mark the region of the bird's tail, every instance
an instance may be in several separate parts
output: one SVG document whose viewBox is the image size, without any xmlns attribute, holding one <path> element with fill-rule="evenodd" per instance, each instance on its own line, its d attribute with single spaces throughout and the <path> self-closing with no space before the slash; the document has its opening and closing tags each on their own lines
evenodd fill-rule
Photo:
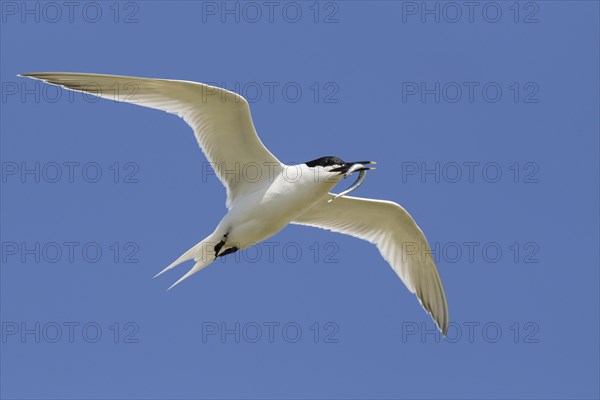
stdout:
<svg viewBox="0 0 600 400">
<path fill-rule="evenodd" d="M 215 258 L 214 247 L 217 242 L 215 232 L 209 236 L 194 246 L 183 254 L 176 260 L 156 275 L 154 276 L 157 277 L 184 262 L 193 259 L 195 262 L 194 266 L 184 275 L 167 289 L 169 290 L 184 280 L 213 262 Z"/>
</svg>

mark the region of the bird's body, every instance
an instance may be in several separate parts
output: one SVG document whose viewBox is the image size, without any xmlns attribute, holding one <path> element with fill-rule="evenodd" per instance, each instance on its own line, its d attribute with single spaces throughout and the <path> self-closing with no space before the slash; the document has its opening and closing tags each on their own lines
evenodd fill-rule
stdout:
<svg viewBox="0 0 600 400">
<path fill-rule="evenodd" d="M 270 178 L 266 184 L 258 185 L 255 190 L 245 194 L 232 203 L 228 213 L 223 217 L 216 230 L 217 234 L 227 235 L 226 246 L 235 246 L 239 249 L 244 249 L 269 238 L 274 235 L 325 196 L 337 183 L 339 179 L 329 179 L 330 182 L 323 182 L 309 168 L 303 165 L 284 166 L 278 174 Z"/>
<path fill-rule="evenodd" d="M 336 157 L 323 157 L 297 165 L 284 165 L 263 145 L 255 131 L 247 101 L 239 95 L 226 90 L 194 82 L 94 74 L 68 73 L 34 73 L 22 75 L 74 90 L 89 93 L 96 96 L 158 109 L 179 115 L 191 126 L 201 147 L 227 191 L 227 212 L 213 232 L 181 256 L 157 276 L 188 260 L 194 260 L 194 266 L 171 287 L 212 263 L 217 258 L 254 245 L 271 237 L 291 223 L 317 227 L 357 237 L 375 244 L 384 258 L 392 267 L 411 292 L 415 293 L 425 310 L 431 314 L 439 329 L 445 334 L 448 328 L 449 318 L 445 293 L 425 237 L 410 215 L 399 205 L 393 202 L 344 196 L 361 184 L 370 161 L 346 162 Z M 337 196 L 329 192 L 339 181 L 355 172 L 360 172 L 359 180 L 348 190 Z"/>
<path fill-rule="evenodd" d="M 264 182 L 255 182 L 249 191 L 231 203 L 228 213 L 224 216 L 213 233 L 191 249 L 157 275 L 159 275 L 190 259 L 196 260 L 196 264 L 190 271 L 171 286 L 171 288 L 192 274 L 207 266 L 218 257 L 253 246 L 271 237 L 291 223 L 325 197 L 342 176 L 337 174 L 331 176 L 325 171 L 312 170 L 304 164 L 289 166 L 283 165 Z M 241 175 L 238 179 L 250 179 Z"/>
</svg>

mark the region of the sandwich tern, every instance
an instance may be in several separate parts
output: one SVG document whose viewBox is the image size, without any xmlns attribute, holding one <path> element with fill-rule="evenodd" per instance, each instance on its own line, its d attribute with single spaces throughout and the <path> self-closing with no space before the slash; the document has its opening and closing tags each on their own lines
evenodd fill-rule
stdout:
<svg viewBox="0 0 600 400">
<path fill-rule="evenodd" d="M 272 236 L 289 224 L 307 225 L 353 236 L 375 244 L 383 257 L 391 266 L 409 290 L 416 295 L 421 305 L 432 317 L 440 331 L 445 335 L 449 324 L 449 315 L 445 293 L 429 247 L 423 233 L 405 209 L 395 202 L 346 196 L 360 185 L 373 161 L 346 162 L 338 157 L 328 156 L 292 166 L 284 165 L 263 145 L 254 128 L 248 103 L 242 96 L 224 89 L 196 82 L 98 74 L 43 72 L 20 75 L 72 90 L 91 94 L 100 97 L 161 110 L 177 115 L 191 126 L 202 150 L 211 164 L 227 192 L 226 206 L 228 211 L 213 232 L 156 275 L 157 276 L 188 260 L 194 260 L 194 266 L 172 285 L 169 289 L 210 264 L 218 258 L 256 244 Z M 359 171 L 357 182 L 337 196 L 329 192 L 341 179 Z M 237 166 L 251 165 L 258 170 L 257 179 L 245 179 L 230 173 Z M 288 180 L 285 169 L 295 168 L 298 179 Z M 407 244 L 422 246 L 422 252 L 407 251 Z"/>
</svg>

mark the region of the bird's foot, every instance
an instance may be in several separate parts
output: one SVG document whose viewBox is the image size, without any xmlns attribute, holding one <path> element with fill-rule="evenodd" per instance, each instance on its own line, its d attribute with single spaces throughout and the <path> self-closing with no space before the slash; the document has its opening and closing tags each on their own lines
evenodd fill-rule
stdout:
<svg viewBox="0 0 600 400">
<path fill-rule="evenodd" d="M 236 246 L 229 248 L 223 251 L 218 257 L 222 257 L 229 254 L 233 253 L 239 250 L 238 247 L 234 247 Z"/>
</svg>

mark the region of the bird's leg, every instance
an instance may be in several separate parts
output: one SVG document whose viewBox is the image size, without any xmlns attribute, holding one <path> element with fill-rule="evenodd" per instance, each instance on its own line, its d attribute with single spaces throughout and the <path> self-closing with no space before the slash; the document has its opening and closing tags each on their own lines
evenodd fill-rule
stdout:
<svg viewBox="0 0 600 400">
<path fill-rule="evenodd" d="M 214 246 L 215 256 L 215 260 L 219 257 L 219 253 L 223 246 L 225 245 L 227 237 L 229 233 L 228 232 L 223 235 L 224 238 L 218 243 Z"/>
<path fill-rule="evenodd" d="M 222 257 L 229 254 L 233 253 L 239 250 L 238 247 L 234 247 L 236 246 L 229 248 L 223 251 L 218 257 Z"/>
<path fill-rule="evenodd" d="M 235 252 L 239 250 L 239 248 L 235 246 L 229 248 L 224 250 L 225 251 L 221 252 L 222 249 L 226 243 L 229 232 L 227 232 L 227 233 L 223 235 L 223 239 L 218 243 L 214 246 L 215 256 L 215 261 L 218 257 L 222 257 L 224 256 Z"/>
</svg>

